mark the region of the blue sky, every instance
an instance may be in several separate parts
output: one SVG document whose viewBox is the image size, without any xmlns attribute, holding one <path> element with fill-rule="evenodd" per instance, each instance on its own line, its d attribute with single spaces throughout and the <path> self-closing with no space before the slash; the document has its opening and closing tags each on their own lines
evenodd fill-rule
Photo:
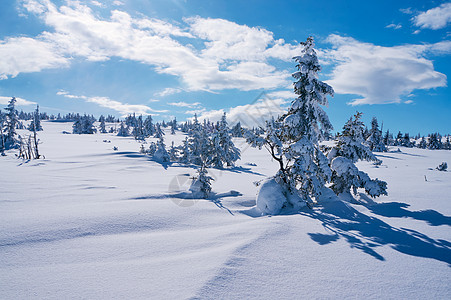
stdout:
<svg viewBox="0 0 451 300">
<path fill-rule="evenodd" d="M 4 104 L 12 96 L 18 97 L 21 109 L 31 111 L 37 102 L 48 113 L 80 112 L 98 115 L 109 114 L 120 116 L 133 112 L 153 115 L 157 120 L 173 118 L 184 120 L 196 112 L 203 117 L 215 120 L 225 111 L 232 122 L 238 120 L 250 124 L 283 110 L 293 98 L 291 73 L 296 69 L 291 57 L 300 53 L 299 43 L 311 35 L 315 37 L 316 48 L 323 68 L 320 78 L 328 82 L 337 92 L 326 110 L 337 132 L 355 111 L 363 111 L 366 124 L 374 116 L 390 130 L 424 134 L 435 131 L 451 134 L 451 94 L 448 84 L 451 68 L 450 58 L 451 50 L 451 3 L 444 1 L 255 1 L 110 0 L 106 1 L 21 0 L 0 2 L 0 103 Z"/>
</svg>

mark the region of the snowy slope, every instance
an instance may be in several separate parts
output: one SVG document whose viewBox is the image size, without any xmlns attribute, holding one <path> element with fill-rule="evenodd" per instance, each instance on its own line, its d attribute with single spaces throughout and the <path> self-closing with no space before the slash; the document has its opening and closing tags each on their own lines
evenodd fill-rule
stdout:
<svg viewBox="0 0 451 300">
<path fill-rule="evenodd" d="M 27 162 L 15 159 L 12 153 L 0 160 L 0 299 L 44 299 L 78 298 L 157 299 L 342 298 L 410 298 L 446 299 L 451 293 L 451 173 L 432 170 L 443 161 L 451 162 L 451 152 L 401 148 L 401 152 L 380 153 L 383 165 L 377 168 L 368 163 L 358 163 L 359 167 L 371 176 L 387 181 L 389 196 L 372 200 L 362 195 L 356 203 L 333 201 L 295 215 L 262 217 L 254 208 L 257 189 L 252 183 L 274 174 L 277 168 L 265 152 L 250 148 L 240 138 L 235 141 L 242 150 L 242 159 L 236 168 L 229 170 L 208 169 L 210 176 L 214 177 L 213 191 L 217 194 L 206 200 L 180 198 L 180 192 L 186 192 L 195 169 L 178 165 L 162 165 L 138 153 L 139 144 L 131 138 L 117 137 L 110 134 L 80 135 L 62 134 L 62 130 L 71 131 L 71 123 L 43 123 L 41 151 L 47 159 Z M 165 141 L 168 147 L 173 139 L 178 145 L 185 137 L 180 133 L 173 137 L 167 132 Z"/>
</svg>

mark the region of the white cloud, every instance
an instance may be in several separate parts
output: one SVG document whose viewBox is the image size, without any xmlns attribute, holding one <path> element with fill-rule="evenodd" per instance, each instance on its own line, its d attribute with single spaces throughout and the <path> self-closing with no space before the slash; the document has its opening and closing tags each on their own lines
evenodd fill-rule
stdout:
<svg viewBox="0 0 451 300">
<path fill-rule="evenodd" d="M 179 107 L 184 107 L 193 108 L 198 106 L 202 103 L 199 102 L 189 103 L 181 101 L 177 102 L 172 102 L 166 103 L 169 105 Z"/>
<path fill-rule="evenodd" d="M 7 79 L 8 76 L 15 77 L 20 73 L 34 72 L 38 72 L 44 69 L 64 67 L 69 64 L 69 59 L 60 54 L 55 46 L 51 43 L 26 37 L 18 37 L 16 38 L 9 38 L 3 41 L 0 41 L 0 79 Z"/>
<path fill-rule="evenodd" d="M 105 5 L 98 1 L 94 0 L 92 0 L 91 3 L 93 5 L 100 7 L 105 7 Z"/>
<path fill-rule="evenodd" d="M 396 30 L 402 28 L 402 25 L 401 24 L 397 24 L 391 23 L 393 24 L 390 24 L 384 27 L 387 28 L 391 28 Z"/>
<path fill-rule="evenodd" d="M 413 14 L 413 11 L 411 7 L 407 7 L 409 8 L 406 8 L 402 9 L 404 8 L 399 9 L 399 11 L 405 14 Z"/>
<path fill-rule="evenodd" d="M 16 105 L 21 106 L 35 105 L 38 103 L 31 101 L 27 100 L 22 98 L 16 97 Z M 3 105 L 7 105 L 10 101 L 13 98 L 11 97 L 0 96 L 0 104 Z"/>
<path fill-rule="evenodd" d="M 164 97 L 170 95 L 179 93 L 183 91 L 182 89 L 176 88 L 166 88 L 162 91 L 154 94 L 156 95 L 154 96 Z"/>
<path fill-rule="evenodd" d="M 124 103 L 111 99 L 107 97 L 101 97 L 97 96 L 91 97 L 80 95 L 72 95 L 65 91 L 59 91 L 56 95 L 61 95 L 67 98 L 74 99 L 80 99 L 90 103 L 94 103 L 102 107 L 114 110 L 120 113 L 124 116 L 135 113 L 138 115 L 149 115 L 147 114 L 158 115 L 154 113 L 162 113 L 169 112 L 166 110 L 155 110 L 148 106 L 144 105 L 140 105 Z"/>
<path fill-rule="evenodd" d="M 416 89 L 428 89 L 446 86 L 446 76 L 434 70 L 433 62 L 423 56 L 427 52 L 449 51 L 450 45 L 445 43 L 418 45 L 407 45 L 391 47 L 384 47 L 358 41 L 352 38 L 335 35 L 330 35 L 328 41 L 333 45 L 333 49 L 325 52 L 328 58 L 336 64 L 331 75 L 331 79 L 327 82 L 340 94 L 353 94 L 363 97 L 352 100 L 351 105 L 366 104 L 374 104 L 397 103 L 401 102 L 401 97 L 409 94 Z"/>
<path fill-rule="evenodd" d="M 123 2 L 118 0 L 114 0 L 113 3 L 113 5 L 120 6 L 124 5 L 124 3 Z"/>
<path fill-rule="evenodd" d="M 422 12 L 416 16 L 412 18 L 412 20 L 415 26 L 425 29 L 431 29 L 435 30 L 443 28 L 447 26 L 451 21 L 451 3 L 444 3 L 438 7 L 430 9 L 424 12 Z"/>
<path fill-rule="evenodd" d="M 251 104 L 237 106 L 231 108 L 226 111 L 227 115 L 227 119 L 230 124 L 235 124 L 241 121 L 241 125 L 250 128 L 260 126 L 264 126 L 266 120 L 270 119 L 272 117 L 277 117 L 287 111 L 287 101 L 282 99 L 270 99 L 264 95 L 262 99 Z M 214 122 L 219 121 L 225 111 L 224 109 L 217 110 L 205 111 L 199 116 L 199 120 L 208 119 Z"/>
<path fill-rule="evenodd" d="M 92 61 L 104 61 L 114 57 L 136 61 L 153 66 L 157 72 L 177 76 L 182 80 L 185 90 L 200 91 L 198 90 L 215 91 L 226 89 L 252 90 L 259 89 L 273 89 L 286 86 L 291 75 L 274 67 L 268 60 L 273 59 L 289 61 L 294 55 L 299 53 L 299 45 L 286 44 L 284 40 L 275 40 L 272 33 L 262 28 L 243 25 L 221 19 L 206 19 L 199 17 L 185 19 L 186 27 L 147 17 L 134 18 L 124 11 L 112 10 L 110 19 L 102 19 L 89 7 L 78 1 L 68 1 L 66 5 L 58 7 L 49 0 L 24 0 L 24 7 L 31 13 L 37 14 L 52 30 L 43 33 L 34 38 L 35 41 L 51 48 L 49 55 L 51 64 L 45 64 L 40 68 L 29 69 L 25 68 L 14 70 L 16 75 L 20 72 L 31 72 L 68 63 L 71 57 L 82 57 Z M 180 42 L 175 37 L 185 37 L 203 42 L 203 47 L 196 49 L 190 41 Z"/>
</svg>

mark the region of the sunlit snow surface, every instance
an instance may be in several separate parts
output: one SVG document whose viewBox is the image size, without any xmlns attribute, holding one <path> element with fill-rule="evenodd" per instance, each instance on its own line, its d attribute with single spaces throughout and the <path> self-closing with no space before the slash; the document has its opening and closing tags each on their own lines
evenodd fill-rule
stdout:
<svg viewBox="0 0 451 300">
<path fill-rule="evenodd" d="M 451 152 L 401 148 L 401 152 L 381 153 L 377 155 L 384 163 L 378 168 L 368 163 L 358 163 L 358 167 L 372 177 L 387 181 L 389 196 L 375 199 L 359 196 L 355 200 L 339 201 L 335 199 L 296 214 L 270 217 L 261 216 L 254 207 L 257 189 L 253 183 L 275 173 L 278 164 L 271 161 L 266 152 L 247 147 L 241 139 L 234 140 L 242 150 L 242 158 L 235 169 L 221 170 L 208 169 L 214 180 L 212 197 L 206 200 L 190 199 L 188 191 L 191 177 L 196 168 L 158 163 L 138 153 L 140 145 L 131 138 L 117 137 L 110 134 L 80 135 L 62 134 L 63 130 L 71 132 L 71 123 L 43 123 L 44 131 L 39 133 L 44 160 L 24 162 L 15 158 L 11 151 L 7 157 L 0 157 L 0 299 L 180 299 L 189 298 L 212 299 L 267 299 L 348 298 L 443 299 L 451 296 L 451 173 L 434 170 L 443 160 L 451 164 Z M 173 137 L 166 131 L 167 148 L 173 139 L 179 145 L 185 137 L 180 133 Z"/>
</svg>

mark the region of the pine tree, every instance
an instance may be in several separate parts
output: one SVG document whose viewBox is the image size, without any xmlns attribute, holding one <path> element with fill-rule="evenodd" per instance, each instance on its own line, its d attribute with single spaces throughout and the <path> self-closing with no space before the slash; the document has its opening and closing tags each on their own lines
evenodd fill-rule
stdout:
<svg viewBox="0 0 451 300">
<path fill-rule="evenodd" d="M 159 139 L 161 138 L 165 135 L 159 123 L 157 123 L 156 126 L 155 133 L 154 137 Z"/>
<path fill-rule="evenodd" d="M 236 160 L 240 159 L 240 151 L 234 144 L 231 138 L 230 131 L 227 122 L 226 117 L 226 113 L 224 113 L 218 125 L 217 131 L 213 133 L 212 138 L 212 144 L 213 148 L 211 151 L 212 157 L 208 160 L 210 160 L 212 165 L 217 168 L 223 168 L 224 163 L 228 166 L 233 166 Z"/>
<path fill-rule="evenodd" d="M 232 128 L 231 133 L 233 137 L 243 137 L 243 130 L 241 126 L 241 123 L 239 122 Z"/>
<path fill-rule="evenodd" d="M 175 133 L 176 128 L 177 130 L 177 121 L 175 117 L 174 119 L 171 123 L 171 134 L 174 135 Z"/>
<path fill-rule="evenodd" d="M 309 37 L 306 42 L 301 43 L 304 47 L 301 56 L 294 57 L 298 71 L 292 75 L 297 80 L 294 84 L 294 91 L 298 96 L 292 103 L 287 113 L 278 118 L 267 122 L 263 137 L 250 131 L 246 132 L 247 141 L 254 147 L 266 147 L 272 156 L 279 164 L 279 170 L 275 177 L 276 182 L 282 186 L 288 192 L 285 206 L 300 207 L 305 203 L 312 203 L 312 197 L 319 197 L 326 183 L 330 179 L 332 172 L 328 164 L 328 160 L 319 148 L 319 141 L 323 139 L 325 132 L 332 130 L 332 126 L 325 112 L 320 105 L 328 105 L 327 95 L 333 96 L 334 92 L 332 87 L 317 79 L 317 74 L 321 69 L 315 52 L 313 38 Z M 288 194 L 295 194 L 300 197 L 292 197 Z"/>
<path fill-rule="evenodd" d="M 441 137 L 440 134 L 436 133 L 432 133 L 434 134 L 431 134 L 428 141 L 427 148 L 432 150 L 441 149 L 442 147 Z"/>
<path fill-rule="evenodd" d="M 7 106 L 5 109 L 7 111 L 6 116 L 6 127 L 4 141 L 5 148 L 6 150 L 16 148 L 20 147 L 19 146 L 19 141 L 17 137 L 16 129 L 19 122 L 18 117 L 18 113 L 15 107 L 15 105 L 17 101 L 15 97 L 12 97 Z"/>
<path fill-rule="evenodd" d="M 418 148 L 425 149 L 427 148 L 427 143 L 424 137 L 425 136 L 423 136 L 420 141 L 418 145 Z"/>
<path fill-rule="evenodd" d="M 99 125 L 100 131 L 100 133 L 107 133 L 105 126 L 106 126 L 105 123 L 105 118 L 102 114 L 99 118 L 100 126 Z"/>
<path fill-rule="evenodd" d="M 197 172 L 199 174 L 195 177 L 193 177 L 193 180 L 189 189 L 193 194 L 194 197 L 197 197 L 208 198 L 211 192 L 211 181 L 214 179 L 206 174 L 208 174 L 208 171 L 206 169 L 205 164 L 202 164 L 199 168 Z"/>
<path fill-rule="evenodd" d="M 85 114 L 77 119 L 74 123 L 73 126 L 73 134 L 93 134 L 97 131 L 95 127 L 94 126 L 95 118 L 92 117 Z"/>
<path fill-rule="evenodd" d="M 157 143 L 157 148 L 153 156 L 156 161 L 163 162 L 170 162 L 170 156 L 166 149 L 166 147 L 164 143 L 163 137 L 160 137 L 158 142 Z"/>
<path fill-rule="evenodd" d="M 37 107 L 34 113 L 33 113 L 30 125 L 28 126 L 28 130 L 31 131 L 42 131 L 43 129 L 41 125 L 40 120 L 39 105 L 37 105 Z"/>
<path fill-rule="evenodd" d="M 152 120 L 152 116 L 150 115 L 148 115 L 144 121 L 144 134 L 146 137 L 150 137 L 150 136 L 154 135 L 155 131 L 154 125 Z"/>
<path fill-rule="evenodd" d="M 371 128 L 369 132 L 369 136 L 366 140 L 366 144 L 367 144 L 371 151 L 379 152 L 383 152 L 387 151 L 387 150 L 382 140 L 382 133 L 379 129 L 379 127 L 378 122 L 376 117 L 373 117 L 371 124 Z"/>
<path fill-rule="evenodd" d="M 0 111 L 0 153 L 3 157 L 5 155 L 4 150 L 5 152 L 5 136 L 3 132 L 4 132 L 4 128 L 6 117 L 7 116 Z"/>
<path fill-rule="evenodd" d="M 124 122 L 121 122 L 120 127 L 118 131 L 117 136 L 120 136 L 125 137 L 129 136 L 129 134 L 128 127 L 127 129 L 124 125 Z"/>
<path fill-rule="evenodd" d="M 189 137 L 188 141 L 189 143 L 190 163 L 198 165 L 205 163 L 206 166 L 210 165 L 211 161 L 211 141 L 207 133 L 206 128 L 199 123 L 196 115 L 195 115 L 193 123 L 189 132 Z"/>
<path fill-rule="evenodd" d="M 356 194 L 358 188 L 364 188 L 367 193 L 373 197 L 383 195 L 387 195 L 386 188 L 386 183 L 377 179 L 371 180 L 367 174 L 359 170 L 354 164 L 360 160 L 380 162 L 364 143 L 364 124 L 360 120 L 362 113 L 357 112 L 344 126 L 342 133 L 339 135 L 337 145 L 331 149 L 327 157 L 331 162 L 332 176 L 331 180 L 333 184 L 331 188 L 336 194 L 347 193 L 351 190 Z"/>
<path fill-rule="evenodd" d="M 145 135 L 144 131 L 143 122 L 142 116 L 141 115 L 135 120 L 134 125 L 132 132 L 132 133 L 136 140 L 143 140 L 145 139 Z"/>
</svg>

